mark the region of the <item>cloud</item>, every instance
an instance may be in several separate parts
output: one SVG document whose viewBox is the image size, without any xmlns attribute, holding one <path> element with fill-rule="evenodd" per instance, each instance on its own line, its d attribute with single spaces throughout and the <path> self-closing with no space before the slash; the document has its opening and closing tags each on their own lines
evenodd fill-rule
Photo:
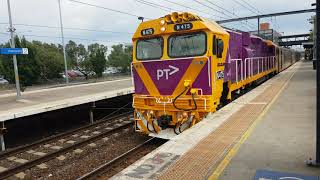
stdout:
<svg viewBox="0 0 320 180">
<path fill-rule="evenodd" d="M 314 0 L 295 1 L 289 0 L 271 0 L 267 1 L 255 0 L 209 0 L 211 2 L 226 10 L 214 6 L 203 0 L 197 0 L 206 6 L 200 4 L 193 0 L 170 0 L 187 7 L 177 5 L 165 0 L 143 0 L 161 5 L 161 7 L 156 8 L 140 3 L 136 0 L 79 0 L 81 1 L 94 4 L 113 9 L 150 18 L 157 18 L 163 16 L 173 10 L 186 11 L 197 11 L 201 16 L 212 17 L 219 20 L 216 16 L 231 17 L 237 17 L 254 15 L 254 12 L 258 10 L 264 13 L 278 12 L 311 8 L 311 4 Z M 128 34 L 128 32 L 134 32 L 139 24 L 137 17 L 127 15 L 102 9 L 79 4 L 65 0 L 61 0 L 64 27 L 70 27 L 96 30 L 115 31 L 119 33 L 72 30 L 70 29 L 65 29 L 65 35 L 67 40 L 71 39 L 79 43 L 89 44 L 94 42 L 98 42 L 109 45 L 121 42 L 131 42 L 131 38 L 132 34 Z M 58 0 L 11 0 L 12 13 L 14 23 L 42 25 L 59 27 Z M 313 14 L 303 14 L 273 18 L 268 18 L 261 20 L 264 22 L 270 22 L 272 27 L 285 34 L 307 33 L 312 26 L 306 21 Z M 15 26 L 19 35 L 30 35 L 26 38 L 56 43 L 60 43 L 60 32 L 59 28 L 45 28 L 21 26 Z M 229 26 L 246 30 L 255 30 L 257 26 L 257 21 L 248 21 L 248 22 L 236 23 L 226 24 Z M 0 23 L 8 23 L 7 5 L 5 0 L 0 1 Z M 0 43 L 8 40 L 8 36 L 4 34 L 7 30 L 8 25 L 4 24 L 0 24 Z M 249 3 L 254 9 L 243 3 L 243 1 Z M 236 2 L 241 2 L 245 7 L 241 6 Z M 234 13 L 230 15 L 227 11 Z M 185 8 L 190 6 L 192 9 Z"/>
</svg>

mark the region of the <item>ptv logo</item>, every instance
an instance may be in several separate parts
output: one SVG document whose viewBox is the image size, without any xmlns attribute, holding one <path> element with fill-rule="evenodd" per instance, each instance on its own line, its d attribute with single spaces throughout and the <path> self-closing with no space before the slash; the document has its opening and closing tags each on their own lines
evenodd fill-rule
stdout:
<svg viewBox="0 0 320 180">
<path fill-rule="evenodd" d="M 169 68 L 167 69 L 157 69 L 157 80 L 159 80 L 164 77 L 165 77 L 166 80 L 168 80 L 170 76 L 178 72 L 179 70 L 179 68 L 169 65 Z"/>
</svg>

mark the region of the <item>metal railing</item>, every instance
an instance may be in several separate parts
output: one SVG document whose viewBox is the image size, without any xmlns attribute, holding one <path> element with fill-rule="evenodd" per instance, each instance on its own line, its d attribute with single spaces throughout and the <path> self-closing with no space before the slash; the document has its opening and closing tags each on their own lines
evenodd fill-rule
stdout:
<svg viewBox="0 0 320 180">
<path fill-rule="evenodd" d="M 237 83 L 253 76 L 257 74 L 259 74 L 268 70 L 270 70 L 276 67 L 276 61 L 275 56 L 270 56 L 266 57 L 257 57 L 242 59 L 231 59 L 231 62 L 235 62 L 236 82 Z M 239 76 L 239 66 L 238 61 L 240 61 L 240 79 Z"/>
</svg>

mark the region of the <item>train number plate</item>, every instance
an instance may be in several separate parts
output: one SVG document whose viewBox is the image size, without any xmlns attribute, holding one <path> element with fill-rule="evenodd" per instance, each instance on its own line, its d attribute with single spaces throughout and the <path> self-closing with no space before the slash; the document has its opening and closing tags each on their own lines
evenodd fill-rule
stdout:
<svg viewBox="0 0 320 180">
<path fill-rule="evenodd" d="M 186 23 L 182 24 L 177 24 L 174 26 L 174 30 L 177 31 L 187 30 L 191 30 L 193 28 L 193 24 L 191 23 Z"/>
<path fill-rule="evenodd" d="M 147 28 L 149 29 L 144 29 L 141 31 L 141 35 L 144 36 L 150 35 L 154 34 L 154 29 L 152 28 Z"/>
</svg>

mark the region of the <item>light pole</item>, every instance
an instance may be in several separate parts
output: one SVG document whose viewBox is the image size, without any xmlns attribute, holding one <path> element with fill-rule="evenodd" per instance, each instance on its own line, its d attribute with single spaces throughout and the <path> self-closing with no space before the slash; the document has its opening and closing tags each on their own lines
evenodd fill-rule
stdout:
<svg viewBox="0 0 320 180">
<path fill-rule="evenodd" d="M 320 31 L 317 31 L 317 29 L 320 29 L 320 0 L 316 0 L 316 3 L 311 6 L 317 5 L 316 6 L 316 17 L 314 22 L 315 24 L 315 28 L 314 30 L 316 34 L 315 47 L 315 57 L 317 58 L 312 61 L 315 62 L 316 70 L 316 140 L 315 159 L 310 158 L 308 162 L 307 160 L 307 165 L 316 167 L 320 167 L 320 62 L 319 64 L 320 59 L 320 55 L 319 50 L 320 52 L 320 47 L 317 45 L 320 44 L 320 38 L 318 38 L 320 35 Z"/>
<path fill-rule="evenodd" d="M 62 17 L 61 8 L 61 3 L 60 1 L 62 0 L 58 0 L 59 8 L 60 20 L 61 36 L 62 40 L 63 52 L 64 57 L 65 73 L 66 82 L 68 85 L 69 81 L 67 70 L 68 70 L 67 67 L 66 51 L 65 48 L 64 36 L 63 27 Z"/>
<path fill-rule="evenodd" d="M 320 164 L 320 62 L 319 64 L 320 58 L 320 52 L 319 54 L 320 47 L 318 46 L 320 42 L 320 37 L 319 39 L 320 33 L 320 31 L 318 31 L 320 23 L 320 0 L 316 0 L 316 16 L 315 21 L 316 27 L 315 25 L 316 37 L 315 45 L 316 63 L 316 76 L 317 96 L 316 102 L 317 106 L 316 119 L 316 156 L 315 163 L 319 168 Z"/>
<path fill-rule="evenodd" d="M 21 97 L 21 93 L 20 86 L 19 77 L 17 61 L 16 55 L 14 53 L 13 58 L 14 72 L 15 76 L 16 90 L 17 95 L 17 99 L 19 99 Z M 12 19 L 11 13 L 10 0 L 7 0 L 8 9 L 9 21 L 9 30 L 11 38 L 10 43 L 11 48 L 15 48 L 14 34 L 15 28 L 13 28 Z"/>
</svg>

